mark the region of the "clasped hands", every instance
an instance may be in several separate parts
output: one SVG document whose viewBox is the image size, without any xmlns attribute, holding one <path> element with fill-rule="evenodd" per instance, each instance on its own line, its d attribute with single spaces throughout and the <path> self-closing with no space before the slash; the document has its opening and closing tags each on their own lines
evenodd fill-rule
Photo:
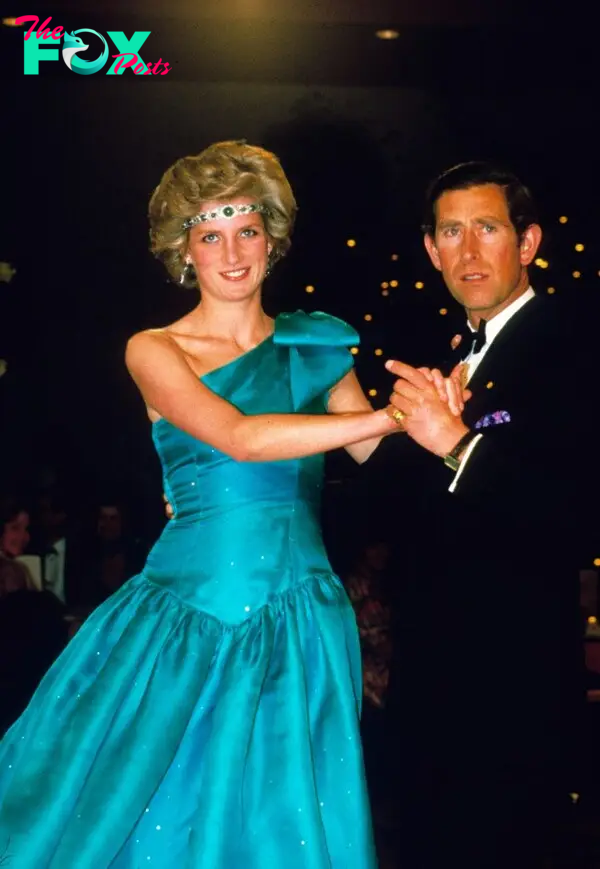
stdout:
<svg viewBox="0 0 600 869">
<path fill-rule="evenodd" d="M 390 360 L 386 364 L 386 369 L 398 377 L 394 384 L 389 406 L 385 410 L 409 436 L 427 450 L 441 457 L 446 456 L 469 430 L 462 420 L 464 405 L 473 394 L 462 385 L 463 365 L 457 365 L 446 379 L 438 369 L 415 368 L 399 361 Z"/>
</svg>

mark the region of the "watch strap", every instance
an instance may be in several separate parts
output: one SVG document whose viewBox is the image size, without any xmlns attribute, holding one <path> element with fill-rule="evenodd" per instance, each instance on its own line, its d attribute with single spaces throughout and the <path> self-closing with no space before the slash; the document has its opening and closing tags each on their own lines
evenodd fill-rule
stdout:
<svg viewBox="0 0 600 869">
<path fill-rule="evenodd" d="M 478 432 L 475 430 L 471 429 L 460 439 L 454 447 L 444 458 L 444 464 L 452 470 L 456 472 L 460 466 L 460 456 L 469 443 L 477 436 Z"/>
</svg>

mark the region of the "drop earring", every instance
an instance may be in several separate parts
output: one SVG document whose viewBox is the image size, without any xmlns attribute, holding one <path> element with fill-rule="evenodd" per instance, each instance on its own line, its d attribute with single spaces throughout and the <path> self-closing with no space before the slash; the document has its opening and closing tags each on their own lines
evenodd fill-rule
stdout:
<svg viewBox="0 0 600 869">
<path fill-rule="evenodd" d="M 271 274 L 273 269 L 274 263 L 272 256 L 272 251 L 270 251 L 268 255 L 267 265 L 265 271 L 264 277 L 265 279 Z"/>
<path fill-rule="evenodd" d="M 183 269 L 180 276 L 179 283 L 182 287 L 188 279 L 192 281 L 195 276 L 195 271 L 192 264 L 191 259 L 186 259 Z"/>
</svg>

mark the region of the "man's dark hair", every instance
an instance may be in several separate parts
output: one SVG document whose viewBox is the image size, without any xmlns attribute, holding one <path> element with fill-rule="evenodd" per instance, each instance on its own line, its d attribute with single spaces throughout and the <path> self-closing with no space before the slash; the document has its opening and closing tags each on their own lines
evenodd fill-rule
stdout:
<svg viewBox="0 0 600 869">
<path fill-rule="evenodd" d="M 430 184 L 426 194 L 424 216 L 421 228 L 425 234 L 434 236 L 436 225 L 435 206 L 442 194 L 448 191 L 463 190 L 487 184 L 497 185 L 503 189 L 506 199 L 510 218 L 520 240 L 525 230 L 530 226 L 539 222 L 537 209 L 529 190 L 514 173 L 490 162 L 480 161 L 472 161 L 459 164 L 445 171 Z"/>
</svg>

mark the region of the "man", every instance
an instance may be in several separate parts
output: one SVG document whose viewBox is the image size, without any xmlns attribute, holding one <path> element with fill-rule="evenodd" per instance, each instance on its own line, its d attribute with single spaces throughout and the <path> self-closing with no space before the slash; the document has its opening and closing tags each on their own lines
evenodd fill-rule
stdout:
<svg viewBox="0 0 600 869">
<path fill-rule="evenodd" d="M 396 480 L 395 498 L 405 509 L 396 532 L 397 612 L 391 703 L 399 785 L 405 801 L 399 818 L 401 865 L 408 869 L 453 866 L 470 869 L 537 869 L 555 830 L 555 820 L 574 786 L 572 759 L 583 696 L 578 595 L 579 544 L 586 511 L 581 511 L 585 474 L 595 466 L 593 447 L 598 397 L 592 361 L 593 344 L 551 300 L 535 295 L 527 275 L 543 237 L 528 190 L 510 173 L 480 162 L 457 165 L 438 178 L 429 191 L 424 229 L 426 251 L 468 319 L 465 334 L 451 342 L 456 354 L 449 367 L 463 359 L 465 380 L 472 395 L 461 418 L 453 416 L 423 373 L 396 361 L 385 366 L 397 377 L 392 397 L 396 420 L 408 434 L 397 475 L 390 475 L 389 454 L 398 438 L 391 438 L 375 462 L 386 457 L 385 476 Z"/>
<path fill-rule="evenodd" d="M 130 532 L 127 508 L 116 498 L 104 498 L 98 506 L 95 536 L 89 549 L 88 578 L 87 598 L 86 603 L 96 606 L 123 585 L 125 581 L 142 570 L 147 552 L 147 547 Z"/>
<path fill-rule="evenodd" d="M 82 569 L 82 558 L 76 535 L 71 533 L 69 509 L 66 497 L 58 490 L 41 493 L 37 499 L 37 526 L 31 549 L 36 554 L 42 559 L 42 577 L 44 589 L 52 593 L 61 603 L 71 606 L 80 603 L 82 593 L 81 584 L 83 580 Z"/>
</svg>

